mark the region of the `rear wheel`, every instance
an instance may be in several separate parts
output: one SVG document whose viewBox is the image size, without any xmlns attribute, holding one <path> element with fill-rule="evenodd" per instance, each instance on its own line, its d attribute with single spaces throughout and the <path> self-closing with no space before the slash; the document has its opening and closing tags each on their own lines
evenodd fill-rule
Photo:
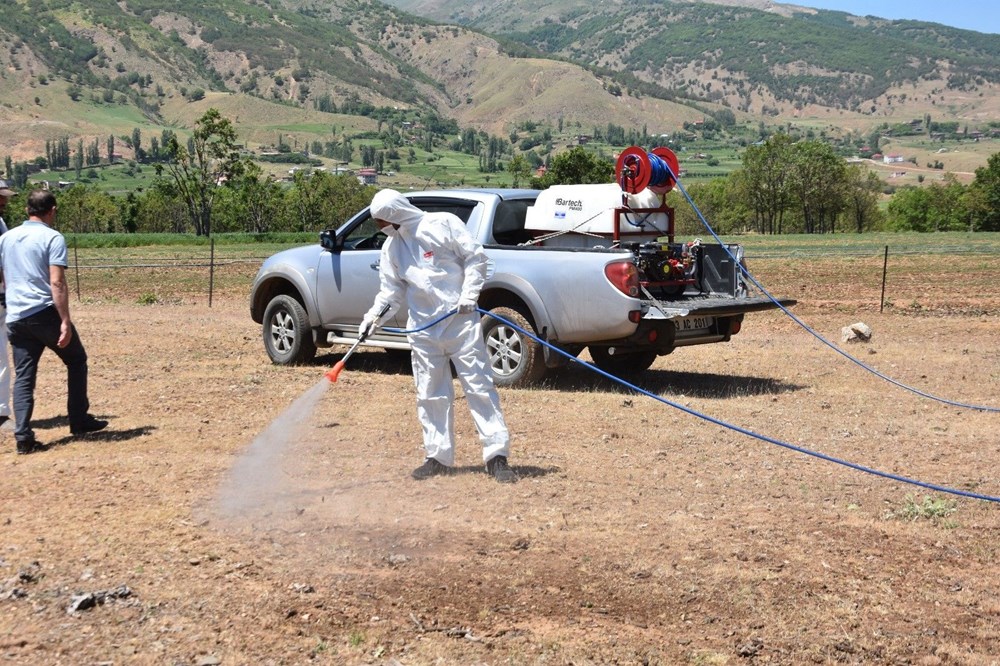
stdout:
<svg viewBox="0 0 1000 666">
<path fill-rule="evenodd" d="M 265 310 L 263 322 L 263 339 L 266 352 L 273 362 L 280 365 L 291 365 L 309 362 L 315 357 L 317 349 L 314 343 L 306 311 L 302 305 L 292 297 L 287 295 L 278 295 L 272 299 Z"/>
<path fill-rule="evenodd" d="M 497 307 L 489 310 L 511 323 L 507 323 L 488 315 L 484 317 L 483 332 L 488 352 L 490 369 L 495 386 L 524 386 L 538 382 L 544 375 L 546 371 L 541 345 L 510 324 L 535 334 L 534 328 L 525 316 L 518 311 L 507 307 Z"/>
<path fill-rule="evenodd" d="M 608 347 L 592 347 L 587 348 L 594 363 L 598 368 L 612 375 L 619 377 L 633 377 L 639 375 L 650 367 L 657 358 L 657 353 L 653 351 L 645 351 L 611 354 Z"/>
</svg>

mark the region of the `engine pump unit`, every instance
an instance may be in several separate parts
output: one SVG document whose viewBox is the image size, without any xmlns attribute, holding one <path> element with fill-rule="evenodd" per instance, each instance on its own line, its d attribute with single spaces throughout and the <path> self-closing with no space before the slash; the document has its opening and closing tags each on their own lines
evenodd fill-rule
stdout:
<svg viewBox="0 0 1000 666">
<path fill-rule="evenodd" d="M 666 295 L 676 295 L 682 293 L 687 286 L 696 283 L 701 249 L 700 239 L 686 243 L 673 243 L 651 242 L 642 243 L 628 242 L 622 244 L 623 248 L 632 251 L 636 258 L 636 264 L 639 274 L 640 283 L 644 286 Z"/>
</svg>

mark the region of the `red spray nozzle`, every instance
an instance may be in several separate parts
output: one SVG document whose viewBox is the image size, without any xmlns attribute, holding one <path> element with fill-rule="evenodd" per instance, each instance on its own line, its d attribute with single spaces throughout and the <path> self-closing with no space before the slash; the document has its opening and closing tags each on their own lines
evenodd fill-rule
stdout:
<svg viewBox="0 0 1000 666">
<path fill-rule="evenodd" d="M 340 373 L 343 369 L 345 364 L 344 361 L 347 359 L 342 359 L 335 364 L 330 370 L 325 373 L 326 378 L 332 383 L 336 382 Z"/>
</svg>

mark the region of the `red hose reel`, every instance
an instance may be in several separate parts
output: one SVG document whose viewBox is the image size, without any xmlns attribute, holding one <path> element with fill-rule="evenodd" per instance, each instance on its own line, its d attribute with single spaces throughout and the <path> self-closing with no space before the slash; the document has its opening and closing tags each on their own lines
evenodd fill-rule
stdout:
<svg viewBox="0 0 1000 666">
<path fill-rule="evenodd" d="M 634 146 L 623 150 L 616 163 L 616 178 L 622 190 L 632 194 L 636 194 L 647 188 L 660 195 L 666 194 L 674 187 L 679 169 L 679 162 L 674 152 L 665 147 L 657 147 L 648 153 L 641 148 Z"/>
</svg>

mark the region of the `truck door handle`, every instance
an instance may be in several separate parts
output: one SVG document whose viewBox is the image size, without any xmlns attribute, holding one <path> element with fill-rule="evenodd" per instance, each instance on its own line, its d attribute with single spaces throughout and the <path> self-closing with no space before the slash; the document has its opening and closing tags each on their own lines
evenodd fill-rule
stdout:
<svg viewBox="0 0 1000 666">
<path fill-rule="evenodd" d="M 372 270 L 378 271 L 380 268 L 380 262 L 375 262 L 369 265 Z"/>
</svg>

